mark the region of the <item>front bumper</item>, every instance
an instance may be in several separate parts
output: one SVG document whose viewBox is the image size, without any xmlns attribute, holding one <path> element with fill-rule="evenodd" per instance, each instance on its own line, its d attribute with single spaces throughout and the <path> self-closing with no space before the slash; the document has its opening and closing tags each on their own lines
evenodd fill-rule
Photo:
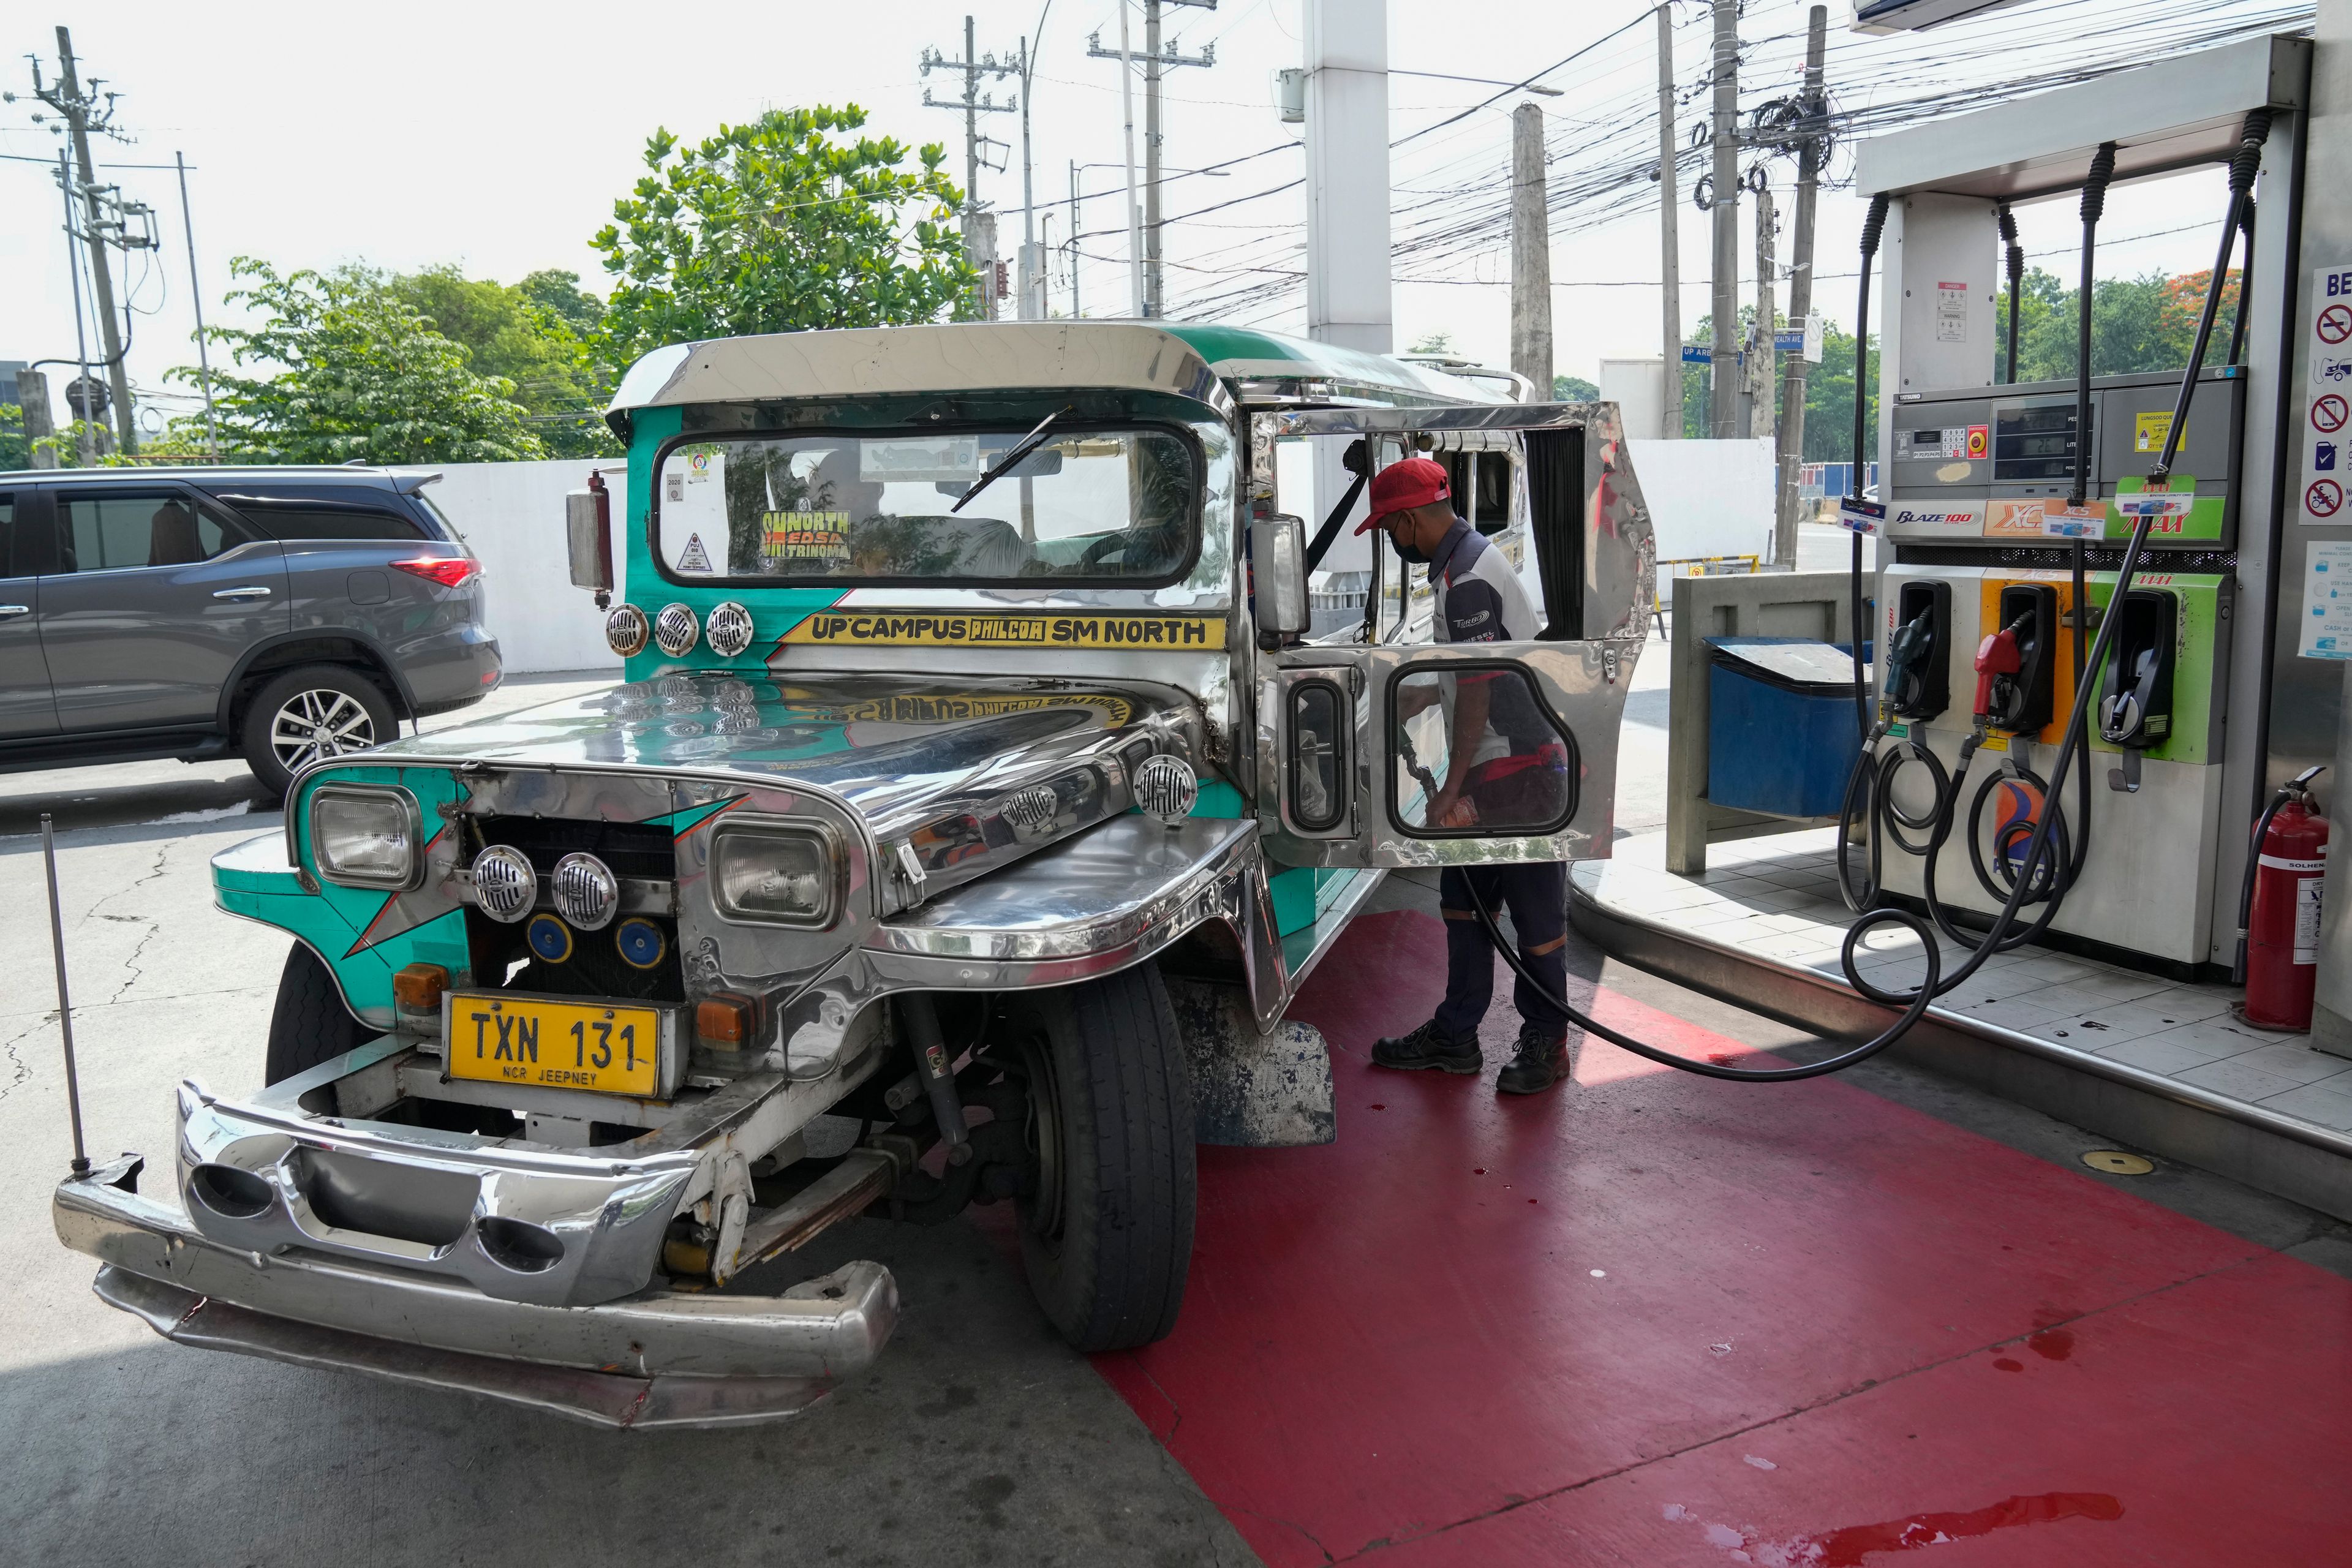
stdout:
<svg viewBox="0 0 2352 1568">
<path fill-rule="evenodd" d="M 711 1426 L 772 1419 L 800 1410 L 874 1360 L 896 1326 L 896 1282 L 881 1265 L 860 1261 L 771 1297 L 654 1291 L 589 1306 L 552 1306 L 494 1298 L 461 1280 L 294 1248 L 275 1254 L 229 1246 L 199 1231 L 181 1211 L 135 1193 L 140 1162 L 129 1157 L 56 1189 L 52 1222 L 62 1243 L 102 1261 L 96 1293 L 176 1342 L 311 1365 L 336 1366 L 415 1384 L 456 1389 L 615 1427 Z"/>
</svg>

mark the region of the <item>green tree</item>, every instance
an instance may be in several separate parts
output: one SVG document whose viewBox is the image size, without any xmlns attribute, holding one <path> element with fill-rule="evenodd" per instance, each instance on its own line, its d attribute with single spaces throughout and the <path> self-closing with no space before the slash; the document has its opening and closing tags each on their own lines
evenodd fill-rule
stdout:
<svg viewBox="0 0 2352 1568">
<path fill-rule="evenodd" d="M 2093 290 L 2091 374 L 2100 375 L 2185 369 L 2210 274 L 2210 270 L 2170 276 L 2152 272 L 2134 278 L 2097 280 Z M 2059 277 L 2037 267 L 2021 279 L 2018 381 L 2072 380 L 2077 373 L 2078 289 L 2067 288 Z M 2237 304 L 2240 277 L 2234 270 L 2225 277 L 2214 342 L 2208 349 L 2208 363 L 2223 363 Z M 2008 337 L 2006 300 L 1996 311 L 1996 375 L 2005 374 Z"/>
<path fill-rule="evenodd" d="M 1451 355 L 1455 352 L 1454 340 L 1450 332 L 1441 330 L 1426 333 L 1414 342 L 1407 352 L 1413 354 Z"/>
<path fill-rule="evenodd" d="M 465 347 L 475 373 L 512 383 L 512 399 L 527 411 L 527 422 L 551 457 L 614 456 L 620 449 L 601 419 L 610 392 L 575 321 L 585 321 L 592 331 L 601 305 L 577 289 L 576 274 L 551 271 L 534 274 L 517 286 L 466 278 L 455 266 L 442 265 L 394 279 L 391 287 L 445 336 Z"/>
<path fill-rule="evenodd" d="M 22 407 L 16 404 L 0 404 L 0 471 L 30 468 L 31 447 L 25 430 Z"/>
<path fill-rule="evenodd" d="M 232 263 L 232 275 L 246 282 L 228 295 L 262 319 L 258 327 L 209 327 L 210 339 L 228 348 L 233 367 L 215 365 L 212 373 L 225 454 L 245 461 L 299 463 L 417 463 L 520 460 L 544 457 L 507 379 L 478 374 L 468 366 L 466 349 L 441 332 L 383 272 L 353 265 L 321 273 L 305 268 L 282 276 L 267 262 L 240 257 Z M 179 367 L 170 376 L 192 384 L 197 379 L 193 367 Z"/>
<path fill-rule="evenodd" d="M 1801 461 L 1845 461 L 1851 458 L 1856 340 L 1824 317 L 1822 360 L 1808 367 L 1805 404 L 1806 418 Z M 1686 363 L 1684 367 L 1684 433 L 1688 439 L 1709 436 L 1710 397 L 1706 363 Z M 1868 440 L 1874 443 L 1881 370 L 1879 351 L 1874 338 L 1870 350 L 1871 392 L 1866 410 Z M 1698 345 L 1711 342 L 1712 317 L 1703 317 L 1689 336 Z M 1782 408 L 1786 382 L 1775 376 L 1775 421 Z M 1743 333 L 1753 320 L 1753 307 L 1746 307 L 1740 315 Z"/>
<path fill-rule="evenodd" d="M 1552 379 L 1551 397 L 1554 402 L 1584 402 L 1598 401 L 1601 391 L 1594 383 L 1579 377 L 1556 373 Z"/>
<path fill-rule="evenodd" d="M 859 327 L 932 321 L 951 310 L 965 311 L 974 278 L 953 220 L 963 197 L 944 171 L 945 150 L 936 142 L 914 150 L 892 138 L 834 139 L 865 125 L 866 111 L 850 106 L 771 110 L 751 124 L 722 125 L 717 134 L 690 148 L 663 129 L 648 140 L 645 158 L 648 170 L 590 242 L 616 279 L 595 342 L 601 363 L 614 375 L 652 348 L 682 341 L 819 328 Z"/>
</svg>

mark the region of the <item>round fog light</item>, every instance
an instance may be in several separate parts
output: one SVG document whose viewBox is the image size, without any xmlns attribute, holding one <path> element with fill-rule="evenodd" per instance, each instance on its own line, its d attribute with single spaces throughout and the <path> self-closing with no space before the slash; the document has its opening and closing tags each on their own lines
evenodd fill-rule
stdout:
<svg viewBox="0 0 2352 1568">
<path fill-rule="evenodd" d="M 615 933 L 615 946 L 623 960 L 635 969 L 647 970 L 656 967 L 667 954 L 666 933 L 653 921 L 638 916 L 621 922 Z"/>
<path fill-rule="evenodd" d="M 731 659 L 746 651 L 753 639 L 753 624 L 751 615 L 742 604 L 725 600 L 710 609 L 704 624 L 704 640 L 712 652 Z"/>
<path fill-rule="evenodd" d="M 619 891 L 616 877 L 598 858 L 583 852 L 573 852 L 559 861 L 551 879 L 551 897 L 558 911 L 573 926 L 585 931 L 600 930 L 610 922 L 617 910 Z"/>
<path fill-rule="evenodd" d="M 653 637 L 660 651 L 670 658 L 683 658 L 693 650 L 699 635 L 699 625 L 694 611 L 683 603 L 672 603 L 663 607 L 656 616 L 653 626 Z"/>
<path fill-rule="evenodd" d="M 487 847 L 476 858 L 470 870 L 478 907 L 488 917 L 509 925 L 524 920 L 537 899 L 536 869 L 520 851 L 501 844 Z"/>
<path fill-rule="evenodd" d="M 607 616 L 605 633 L 609 645 L 614 653 L 624 658 L 633 657 L 644 649 L 650 637 L 650 625 L 644 612 L 634 605 L 623 604 L 614 608 Z"/>
<path fill-rule="evenodd" d="M 1183 758 L 1169 753 L 1157 753 L 1136 769 L 1133 784 L 1135 803 L 1143 813 L 1171 827 L 1190 816 L 1198 798 L 1197 773 Z"/>
</svg>

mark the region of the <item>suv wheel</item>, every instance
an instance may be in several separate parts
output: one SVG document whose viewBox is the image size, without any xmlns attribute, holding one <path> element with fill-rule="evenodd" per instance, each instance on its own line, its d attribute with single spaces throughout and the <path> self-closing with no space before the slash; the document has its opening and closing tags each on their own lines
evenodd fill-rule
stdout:
<svg viewBox="0 0 2352 1568">
<path fill-rule="evenodd" d="M 397 717 L 383 692 L 370 679 L 347 667 L 322 664 L 300 667 L 278 674 L 263 686 L 249 703 L 241 725 L 241 751 L 255 776 L 272 795 L 283 795 L 294 771 L 316 759 L 366 750 L 397 737 Z"/>
</svg>

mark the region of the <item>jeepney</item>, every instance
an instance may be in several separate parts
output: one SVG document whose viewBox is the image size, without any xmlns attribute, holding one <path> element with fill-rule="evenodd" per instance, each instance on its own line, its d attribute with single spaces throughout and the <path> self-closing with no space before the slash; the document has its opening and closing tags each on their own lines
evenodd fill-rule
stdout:
<svg viewBox="0 0 2352 1568">
<path fill-rule="evenodd" d="M 1011 1203 L 1035 1299 L 1070 1344 L 1092 1352 L 1150 1342 L 1175 1325 L 1192 1251 L 1196 1142 L 1309 1145 L 1336 1136 L 1329 1068 L 1319 1036 L 1283 1016 L 1296 991 L 1390 868 L 1609 855 L 1619 721 L 1651 603 L 1651 532 L 1614 405 L 1520 404 L 1486 379 L 1260 332 L 1177 324 L 987 324 L 805 332 L 672 345 L 631 370 L 607 415 L 629 456 L 548 522 L 626 665 L 611 689 L 317 763 L 292 782 L 282 826 L 214 860 L 217 906 L 292 934 L 259 1091 L 228 1093 L 184 1080 L 168 1173 L 129 1156 L 57 1189 L 58 1235 L 100 1261 L 96 1293 L 177 1342 L 460 1389 L 620 1426 L 710 1426 L 789 1415 L 873 1361 L 898 1313 L 890 1272 L 860 1261 L 761 1293 L 777 1260 L 850 1215 L 936 1223 L 975 1203 Z M 1459 510 L 1517 564 L 1548 622 L 1541 641 L 1433 643 L 1425 575 L 1355 539 L 1354 575 L 1309 581 L 1369 469 L 1416 451 L 1449 465 Z M 1521 820 L 1430 823 L 1425 798 L 1452 765 L 1444 713 L 1457 681 L 1513 682 L 1557 739 L 1562 778 Z"/>
</svg>

